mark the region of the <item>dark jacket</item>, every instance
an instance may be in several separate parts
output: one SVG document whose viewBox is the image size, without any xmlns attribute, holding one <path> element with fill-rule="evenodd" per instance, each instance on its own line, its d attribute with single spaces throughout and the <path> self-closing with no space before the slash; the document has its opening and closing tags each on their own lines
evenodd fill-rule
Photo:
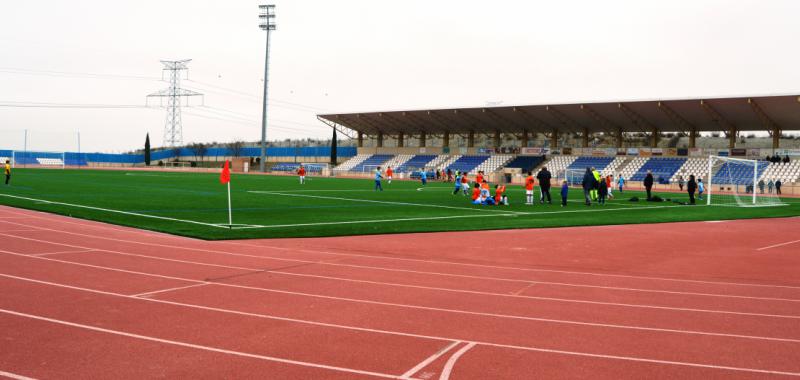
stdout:
<svg viewBox="0 0 800 380">
<path fill-rule="evenodd" d="M 547 170 L 543 170 L 538 173 L 536 177 L 539 182 L 540 187 L 542 187 L 549 188 L 551 185 L 550 180 L 551 182 L 551 173 Z"/>
<path fill-rule="evenodd" d="M 601 180 L 598 184 L 598 191 L 599 195 L 607 195 L 608 191 L 607 185 L 605 181 Z"/>
<path fill-rule="evenodd" d="M 650 173 L 648 173 L 644 179 L 644 186 L 650 188 L 648 187 L 652 187 L 654 182 L 654 178 L 652 174 Z"/>
<path fill-rule="evenodd" d="M 590 189 L 594 188 L 594 184 L 595 180 L 593 173 L 588 169 L 587 169 L 584 175 L 582 182 L 582 187 L 587 190 Z"/>
<path fill-rule="evenodd" d="M 690 179 L 687 183 L 687 192 L 690 193 L 695 193 L 697 189 L 697 183 L 694 179 Z"/>
</svg>

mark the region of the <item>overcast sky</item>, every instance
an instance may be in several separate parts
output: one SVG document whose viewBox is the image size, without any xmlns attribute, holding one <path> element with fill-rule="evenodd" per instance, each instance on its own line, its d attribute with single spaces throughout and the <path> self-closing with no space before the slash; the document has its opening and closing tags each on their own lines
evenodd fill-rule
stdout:
<svg viewBox="0 0 800 380">
<path fill-rule="evenodd" d="M 315 119 L 318 113 L 468 106 L 480 106 L 492 101 L 514 104 L 790 93 L 800 93 L 800 52 L 796 40 L 800 32 L 800 0 L 577 1 L 350 1 L 275 1 L 278 29 L 273 35 L 270 74 L 269 140 L 293 137 L 329 137 L 330 130 Z M 192 59 L 185 87 L 205 93 L 205 107 L 186 108 L 183 116 L 184 142 L 259 140 L 265 33 L 258 29 L 258 1 L 162 0 L 112 1 L 93 0 L 0 2 L 0 106 L 0 148 L 19 148 L 23 129 L 31 130 L 30 149 L 76 150 L 75 131 L 81 131 L 81 151 L 119 151 L 140 148 L 148 131 L 155 146 L 161 145 L 166 112 L 159 108 L 49 108 L 7 107 L 35 103 L 113 105 L 144 105 L 146 95 L 164 88 L 159 60 Z"/>
</svg>

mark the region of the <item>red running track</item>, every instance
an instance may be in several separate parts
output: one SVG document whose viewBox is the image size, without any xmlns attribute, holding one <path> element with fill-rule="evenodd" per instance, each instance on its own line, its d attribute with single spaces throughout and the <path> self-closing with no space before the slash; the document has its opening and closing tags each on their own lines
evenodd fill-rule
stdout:
<svg viewBox="0 0 800 380">
<path fill-rule="evenodd" d="M 0 378 L 141 378 L 146 377 L 326 379 L 381 378 L 419 379 L 644 378 L 726 379 L 800 377 L 800 218 L 697 223 L 469 232 L 330 238 L 209 242 L 0 206 L 0 339 Z"/>
</svg>

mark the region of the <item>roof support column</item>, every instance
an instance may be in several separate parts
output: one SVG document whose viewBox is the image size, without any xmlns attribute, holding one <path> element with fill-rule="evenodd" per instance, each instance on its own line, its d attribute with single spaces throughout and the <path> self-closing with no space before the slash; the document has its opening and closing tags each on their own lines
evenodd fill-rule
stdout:
<svg viewBox="0 0 800 380">
<path fill-rule="evenodd" d="M 378 132 L 377 137 L 377 147 L 381 148 L 382 146 L 383 148 L 383 132 Z"/>
<path fill-rule="evenodd" d="M 698 133 L 696 130 L 691 130 L 689 136 L 689 148 L 696 148 L 696 140 Z"/>
<path fill-rule="evenodd" d="M 467 147 L 470 148 L 474 147 L 474 131 L 470 130 L 468 133 L 468 136 Z"/>
<path fill-rule="evenodd" d="M 528 147 L 529 140 L 529 136 L 527 131 L 523 131 L 521 137 L 521 146 L 524 147 Z"/>
<path fill-rule="evenodd" d="M 358 132 L 357 139 L 357 146 L 358 148 L 362 148 L 363 146 L 363 132 Z"/>
<path fill-rule="evenodd" d="M 426 147 L 426 134 L 425 132 L 421 132 L 419 139 L 419 146 L 422 147 Z"/>
<path fill-rule="evenodd" d="M 615 142 L 616 148 L 622 148 L 623 146 L 623 133 L 622 128 L 617 128 L 615 135 Z"/>
<path fill-rule="evenodd" d="M 781 130 L 776 126 L 775 126 L 772 132 L 772 136 L 773 140 L 772 147 L 774 151 L 774 149 L 778 149 L 780 148 L 780 144 Z"/>
<path fill-rule="evenodd" d="M 659 131 L 658 129 L 654 127 L 651 132 L 651 139 L 650 144 L 652 148 L 656 148 L 658 146 L 659 138 Z"/>
<path fill-rule="evenodd" d="M 450 135 L 448 131 L 445 131 L 443 135 L 443 147 L 449 147 L 450 145 Z"/>
<path fill-rule="evenodd" d="M 587 148 L 589 145 L 589 132 L 588 128 L 584 128 L 582 136 L 582 146 L 583 148 Z"/>
<path fill-rule="evenodd" d="M 557 148 L 558 146 L 558 129 L 556 129 L 554 128 L 551 134 L 551 148 Z"/>
<path fill-rule="evenodd" d="M 728 134 L 729 142 L 729 149 L 731 149 L 735 148 L 736 139 L 737 137 L 737 133 L 736 128 L 732 127 L 729 132 Z"/>
<path fill-rule="evenodd" d="M 496 130 L 494 134 L 493 141 L 495 149 L 496 148 L 501 146 L 501 135 L 500 131 Z"/>
<path fill-rule="evenodd" d="M 404 147 L 404 134 L 403 132 L 399 132 L 397 139 L 397 146 L 400 147 Z"/>
</svg>

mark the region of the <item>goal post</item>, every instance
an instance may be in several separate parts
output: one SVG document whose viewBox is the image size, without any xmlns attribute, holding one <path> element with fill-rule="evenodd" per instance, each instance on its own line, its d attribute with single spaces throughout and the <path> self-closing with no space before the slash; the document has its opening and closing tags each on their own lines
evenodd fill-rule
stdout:
<svg viewBox="0 0 800 380">
<path fill-rule="evenodd" d="M 567 181 L 569 187 L 577 186 L 581 186 L 586 169 L 564 169 L 557 174 L 558 181 Z"/>
<path fill-rule="evenodd" d="M 66 152 L 60 151 L 21 151 L 13 150 L 8 157 L 0 157 L 4 164 L 5 160 L 9 160 L 13 168 L 22 167 L 34 167 L 57 168 L 63 169 L 66 168 Z"/>
<path fill-rule="evenodd" d="M 710 205 L 750 207 L 785 205 L 781 201 L 776 192 L 773 178 L 766 178 L 762 175 L 769 164 L 755 160 L 717 156 L 709 156 L 705 187 L 707 199 L 705 204 Z"/>
</svg>

